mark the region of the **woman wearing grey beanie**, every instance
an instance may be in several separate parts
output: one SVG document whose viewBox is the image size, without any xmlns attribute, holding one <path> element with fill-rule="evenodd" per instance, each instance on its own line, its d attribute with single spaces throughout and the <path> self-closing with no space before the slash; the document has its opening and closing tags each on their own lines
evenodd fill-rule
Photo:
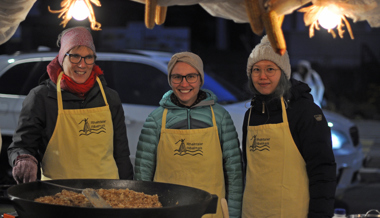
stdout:
<svg viewBox="0 0 380 218">
<path fill-rule="evenodd" d="M 241 208 L 243 188 L 241 156 L 237 132 L 229 113 L 217 103 L 217 97 L 209 90 L 201 89 L 204 82 L 203 63 L 199 56 L 190 52 L 182 52 L 173 55 L 168 64 L 168 82 L 173 89 L 164 94 L 159 107 L 150 114 L 143 126 L 137 148 L 135 166 L 135 180 L 141 180 L 163 182 L 189 186 L 201 189 L 218 195 L 219 201 L 218 207 L 215 215 L 206 215 L 202 218 L 223 218 L 220 201 L 225 197 L 228 203 L 229 216 L 236 218 L 241 217 Z"/>
<path fill-rule="evenodd" d="M 264 217 L 273 218 L 285 217 L 300 218 L 323 218 L 332 217 L 334 209 L 334 202 L 336 183 L 336 164 L 332 149 L 330 129 L 322 111 L 313 101 L 309 87 L 305 84 L 290 78 L 291 68 L 287 52 L 281 56 L 274 52 L 266 36 L 260 42 L 253 50 L 248 59 L 247 70 L 249 88 L 253 95 L 250 108 L 245 112 L 243 127 L 243 159 L 245 164 L 244 169 L 246 181 L 243 197 L 242 218 L 260 218 Z"/>
</svg>

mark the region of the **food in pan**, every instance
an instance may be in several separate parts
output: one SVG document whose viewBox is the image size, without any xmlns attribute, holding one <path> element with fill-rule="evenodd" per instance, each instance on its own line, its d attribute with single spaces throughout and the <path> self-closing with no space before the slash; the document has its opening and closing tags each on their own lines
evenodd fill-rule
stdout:
<svg viewBox="0 0 380 218">
<path fill-rule="evenodd" d="M 148 195 L 141 192 L 137 192 L 127 189 L 97 189 L 96 192 L 114 208 L 159 208 L 163 206 L 159 201 L 157 195 Z M 70 206 L 87 207 L 91 207 L 91 205 L 87 198 L 83 194 L 70 191 L 64 189 L 60 192 L 54 195 L 37 198 L 33 201 L 38 202 L 52 204 Z"/>
</svg>

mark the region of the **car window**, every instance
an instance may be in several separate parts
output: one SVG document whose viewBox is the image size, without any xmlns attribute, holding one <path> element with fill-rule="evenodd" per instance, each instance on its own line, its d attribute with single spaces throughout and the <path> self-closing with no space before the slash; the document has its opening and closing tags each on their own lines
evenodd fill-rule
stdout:
<svg viewBox="0 0 380 218">
<path fill-rule="evenodd" d="M 97 60 L 96 62 L 103 71 L 108 85 L 109 87 L 114 89 L 118 92 L 123 103 L 158 106 L 161 99 L 164 93 L 171 89 L 168 83 L 167 77 L 165 73 L 152 66 L 140 63 L 120 61 L 105 61 Z"/>
<path fill-rule="evenodd" d="M 0 93 L 4 94 L 27 95 L 30 90 L 38 85 L 38 81 L 41 75 L 46 71 L 46 67 L 49 62 L 28 62 L 26 63 L 18 64 L 14 66 L 5 72 L 0 78 Z"/>
</svg>

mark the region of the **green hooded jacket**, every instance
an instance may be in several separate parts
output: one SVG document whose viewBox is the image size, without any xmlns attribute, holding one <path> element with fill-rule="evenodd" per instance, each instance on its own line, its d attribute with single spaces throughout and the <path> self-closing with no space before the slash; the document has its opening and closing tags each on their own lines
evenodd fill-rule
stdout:
<svg viewBox="0 0 380 218">
<path fill-rule="evenodd" d="M 166 125 L 167 129 L 193 129 L 206 128 L 212 126 L 212 116 L 210 106 L 213 107 L 217 125 L 223 157 L 223 166 L 226 188 L 226 196 L 230 217 L 236 218 L 241 217 L 241 211 L 243 191 L 242 163 L 241 154 L 238 137 L 235 127 L 230 115 L 220 104 L 216 103 L 218 97 L 209 90 L 203 89 L 201 90 L 207 93 L 207 98 L 190 108 L 176 106 L 172 101 L 170 97 L 173 91 L 171 90 L 164 94 L 160 102 L 160 107 L 156 109 L 149 115 L 144 124 L 140 135 L 137 147 L 135 166 L 135 180 L 153 181 L 156 167 L 156 159 L 157 147 L 159 142 L 161 130 L 161 122 L 164 109 L 168 109 Z"/>
</svg>

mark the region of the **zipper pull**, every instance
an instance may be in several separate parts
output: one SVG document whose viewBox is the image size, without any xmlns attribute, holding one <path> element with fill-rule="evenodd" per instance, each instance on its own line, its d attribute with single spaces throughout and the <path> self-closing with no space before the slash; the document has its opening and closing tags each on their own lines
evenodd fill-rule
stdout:
<svg viewBox="0 0 380 218">
<path fill-rule="evenodd" d="M 262 105 L 262 112 L 264 115 L 265 111 L 265 102 L 263 100 Z"/>
</svg>

